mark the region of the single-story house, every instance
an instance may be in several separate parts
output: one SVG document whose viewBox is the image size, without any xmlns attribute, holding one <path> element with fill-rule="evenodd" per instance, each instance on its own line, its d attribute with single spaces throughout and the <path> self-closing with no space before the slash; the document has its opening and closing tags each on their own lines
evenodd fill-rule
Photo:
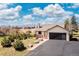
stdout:
<svg viewBox="0 0 79 59">
<path fill-rule="evenodd" d="M 69 41 L 69 31 L 67 30 L 63 27 L 59 25 L 46 25 L 41 28 L 38 28 L 35 30 L 37 35 L 40 37 L 38 38 L 42 38 L 52 40 L 64 40 Z"/>
</svg>

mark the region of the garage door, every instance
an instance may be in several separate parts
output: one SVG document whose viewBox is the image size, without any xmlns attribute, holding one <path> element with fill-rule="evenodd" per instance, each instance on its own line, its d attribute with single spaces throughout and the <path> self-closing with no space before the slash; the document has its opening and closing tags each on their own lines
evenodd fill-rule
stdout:
<svg viewBox="0 0 79 59">
<path fill-rule="evenodd" d="M 61 40 L 66 40 L 66 33 L 49 33 L 49 39 Z"/>
</svg>

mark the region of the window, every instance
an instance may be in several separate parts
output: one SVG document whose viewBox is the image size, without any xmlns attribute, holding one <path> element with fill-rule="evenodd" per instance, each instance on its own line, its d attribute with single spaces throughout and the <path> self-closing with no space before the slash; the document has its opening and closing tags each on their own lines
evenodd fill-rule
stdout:
<svg viewBox="0 0 79 59">
<path fill-rule="evenodd" d="M 41 31 L 39 31 L 38 34 L 41 34 Z"/>
</svg>

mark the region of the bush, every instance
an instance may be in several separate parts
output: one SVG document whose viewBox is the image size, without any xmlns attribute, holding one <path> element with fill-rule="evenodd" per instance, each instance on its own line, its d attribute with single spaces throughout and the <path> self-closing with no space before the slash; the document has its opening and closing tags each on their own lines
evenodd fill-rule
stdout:
<svg viewBox="0 0 79 59">
<path fill-rule="evenodd" d="M 24 39 L 27 39 L 27 36 L 24 32 L 22 35 Z"/>
<path fill-rule="evenodd" d="M 20 51 L 25 49 L 24 45 L 20 40 L 16 40 L 16 42 L 14 42 L 13 47 L 16 49 L 14 50 L 19 50 Z"/>
<path fill-rule="evenodd" d="M 78 41 L 78 39 L 77 38 L 73 38 L 69 41 Z"/>
<path fill-rule="evenodd" d="M 1 41 L 1 45 L 4 47 L 10 47 L 11 45 L 11 41 L 6 37 Z"/>
<path fill-rule="evenodd" d="M 35 37 L 36 34 L 34 33 L 30 33 L 31 38 L 32 37 Z"/>
<path fill-rule="evenodd" d="M 21 33 L 17 33 L 16 38 L 16 39 L 23 40 L 24 39 L 24 35 Z"/>
<path fill-rule="evenodd" d="M 24 34 L 20 34 L 19 36 L 21 40 L 25 39 Z"/>
<path fill-rule="evenodd" d="M 31 36 L 31 31 L 27 31 L 26 34 L 27 38 L 30 38 Z"/>
<path fill-rule="evenodd" d="M 14 42 L 15 37 L 11 35 L 7 38 L 12 42 Z"/>
</svg>

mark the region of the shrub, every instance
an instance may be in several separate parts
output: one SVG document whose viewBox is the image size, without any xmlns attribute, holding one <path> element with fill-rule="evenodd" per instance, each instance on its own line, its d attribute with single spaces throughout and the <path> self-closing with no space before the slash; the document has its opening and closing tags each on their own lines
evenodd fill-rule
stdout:
<svg viewBox="0 0 79 59">
<path fill-rule="evenodd" d="M 20 40 L 21 40 L 25 39 L 23 34 L 20 34 L 19 36 Z"/>
<path fill-rule="evenodd" d="M 35 33 L 30 33 L 31 38 L 32 37 L 35 37 Z"/>
<path fill-rule="evenodd" d="M 13 48 L 14 46 L 15 50 L 19 50 L 20 51 L 25 49 L 24 45 L 21 41 L 17 39 L 15 43 L 14 41 Z"/>
<path fill-rule="evenodd" d="M 14 42 L 15 37 L 11 35 L 7 38 L 12 42 Z"/>
<path fill-rule="evenodd" d="M 17 33 L 16 38 L 16 39 L 23 40 L 24 38 L 23 34 L 21 33 Z"/>
<path fill-rule="evenodd" d="M 26 34 L 27 38 L 30 38 L 31 36 L 31 31 L 27 31 Z"/>
<path fill-rule="evenodd" d="M 11 46 L 11 42 L 7 37 L 3 37 L 5 38 L 1 41 L 1 45 L 4 47 L 10 47 Z"/>
<path fill-rule="evenodd" d="M 30 33 L 26 34 L 27 38 L 30 38 L 32 36 L 29 34 Z"/>
<path fill-rule="evenodd" d="M 15 42 L 14 41 L 16 38 L 16 33 L 15 32 L 14 33 L 10 33 L 8 34 L 8 38 L 11 42 Z"/>
<path fill-rule="evenodd" d="M 23 39 L 27 39 L 27 35 L 24 33 L 22 34 L 23 38 Z"/>
</svg>

